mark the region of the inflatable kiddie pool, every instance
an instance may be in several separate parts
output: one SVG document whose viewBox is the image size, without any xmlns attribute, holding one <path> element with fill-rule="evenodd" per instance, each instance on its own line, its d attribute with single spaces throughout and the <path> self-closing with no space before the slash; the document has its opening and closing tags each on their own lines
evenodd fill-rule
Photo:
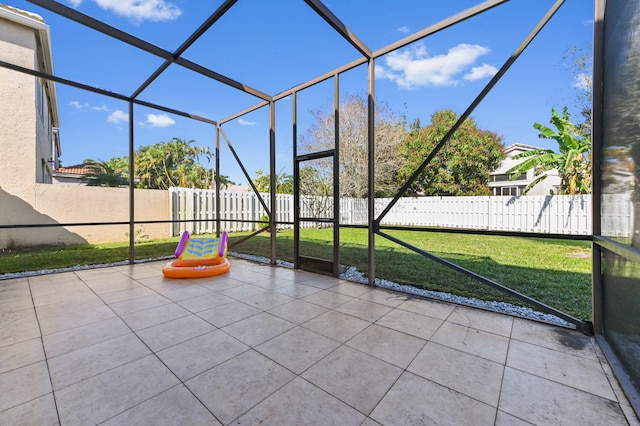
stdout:
<svg viewBox="0 0 640 426">
<path fill-rule="evenodd" d="M 185 231 L 182 235 L 175 252 L 176 260 L 170 261 L 163 267 L 162 271 L 165 276 L 169 278 L 192 278 L 209 277 L 225 273 L 229 270 L 231 265 L 226 257 L 228 241 L 228 236 L 226 232 L 223 232 L 220 238 L 191 238 L 189 232 Z"/>
</svg>

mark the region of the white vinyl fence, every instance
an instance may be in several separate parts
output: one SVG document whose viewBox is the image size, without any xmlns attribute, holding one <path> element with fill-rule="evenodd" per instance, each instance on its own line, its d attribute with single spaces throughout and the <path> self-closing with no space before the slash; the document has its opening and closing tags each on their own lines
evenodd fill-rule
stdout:
<svg viewBox="0 0 640 426">
<path fill-rule="evenodd" d="M 438 197 L 402 197 L 382 221 L 382 225 L 425 226 L 503 231 L 591 235 L 591 195 L 563 196 L 524 196 L 520 197 L 500 196 Z M 180 188 L 170 188 L 170 212 L 172 220 L 183 220 L 188 222 L 172 224 L 171 235 L 175 236 L 186 230 L 196 234 L 215 232 L 215 191 Z M 222 228 L 230 232 L 257 230 L 259 225 L 250 221 L 266 220 L 266 212 L 254 192 L 220 191 Z M 604 225 L 611 237 L 629 237 L 633 216 L 633 210 L 628 196 L 603 196 L 603 215 L 609 222 Z M 340 223 L 344 225 L 367 225 L 367 199 L 344 198 L 340 200 Z M 330 199 L 307 197 L 301 200 L 301 217 L 331 216 L 321 210 L 331 211 Z M 276 222 L 293 222 L 293 196 L 288 194 L 278 194 L 276 200 Z M 380 213 L 392 199 L 376 199 L 376 214 Z M 261 194 L 267 206 L 270 206 L 269 194 Z M 302 226 L 316 226 L 316 223 L 303 223 Z M 278 228 L 287 228 L 293 226 L 284 224 Z"/>
</svg>

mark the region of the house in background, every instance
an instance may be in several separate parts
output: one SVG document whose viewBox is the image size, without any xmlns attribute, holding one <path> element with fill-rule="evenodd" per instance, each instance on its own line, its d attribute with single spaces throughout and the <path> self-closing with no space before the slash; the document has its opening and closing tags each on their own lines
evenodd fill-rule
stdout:
<svg viewBox="0 0 640 426">
<path fill-rule="evenodd" d="M 61 153 L 58 129 L 59 121 L 55 83 L 2 67 L 0 71 L 0 148 L 0 187 L 20 197 L 22 189 L 31 190 L 33 183 L 52 183 L 52 173 L 59 165 L 59 157 Z M 54 74 L 49 27 L 39 15 L 21 10 L 10 6 L 0 4 L 0 60 L 29 69 Z"/>
<path fill-rule="evenodd" d="M 514 196 L 518 196 L 522 195 L 525 188 L 536 179 L 533 169 L 528 171 L 512 181 L 506 172 L 513 167 L 524 161 L 526 159 L 514 159 L 513 157 L 521 153 L 533 150 L 542 149 L 539 147 L 515 143 L 506 148 L 505 151 L 506 158 L 502 162 L 499 167 L 490 174 L 490 178 L 488 185 L 494 195 Z M 561 180 L 556 170 L 547 172 L 548 177 L 533 187 L 526 195 L 550 195 L 551 191 L 557 195 Z"/>
<path fill-rule="evenodd" d="M 54 184 L 63 183 L 69 183 L 82 184 L 86 185 L 86 181 L 83 180 L 90 170 L 86 166 L 85 164 L 77 164 L 79 165 L 65 166 L 61 166 L 54 170 L 52 174 L 53 182 Z"/>
</svg>

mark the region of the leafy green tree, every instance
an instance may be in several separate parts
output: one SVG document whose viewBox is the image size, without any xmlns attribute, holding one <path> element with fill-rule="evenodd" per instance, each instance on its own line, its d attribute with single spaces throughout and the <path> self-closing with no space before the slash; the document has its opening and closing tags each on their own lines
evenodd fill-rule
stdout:
<svg viewBox="0 0 640 426">
<path fill-rule="evenodd" d="M 532 169 L 536 178 L 525 189 L 522 194 L 526 194 L 529 190 L 549 176 L 549 171 L 556 170 L 561 179 L 560 194 L 587 194 L 591 192 L 591 142 L 589 137 L 583 134 L 581 130 L 570 121 L 570 114 L 565 106 L 561 117 L 553 107 L 551 122 L 557 130 L 555 130 L 536 122 L 533 126 L 540 132 L 538 136 L 544 139 L 552 139 L 556 141 L 560 152 L 555 152 L 550 149 L 541 149 L 524 152 L 513 157 L 515 159 L 525 159 L 524 161 L 513 167 L 506 172 L 512 180 Z"/>
<path fill-rule="evenodd" d="M 81 179 L 89 186 L 116 187 L 129 186 L 128 171 L 128 161 L 127 157 L 115 157 L 107 161 L 88 159 L 84 160 L 84 165 L 90 171 Z"/>
<path fill-rule="evenodd" d="M 220 175 L 220 183 L 221 189 L 225 190 L 228 186 L 232 185 L 236 185 L 236 182 L 232 181 L 227 175 Z M 214 172 L 214 178 L 213 182 L 215 183 L 215 176 L 216 174 Z"/>
<path fill-rule="evenodd" d="M 213 155 L 208 147 L 202 147 L 195 145 L 193 140 L 188 141 L 178 138 L 173 138 L 169 141 L 158 143 L 153 145 L 140 147 L 135 154 L 135 168 L 139 188 L 156 189 L 167 189 L 171 187 L 209 188 L 214 178 L 214 174 L 212 169 L 204 167 L 199 161 L 204 158 L 209 162 Z"/>
<path fill-rule="evenodd" d="M 502 137 L 491 131 L 479 129 L 472 118 L 465 121 L 442 148 L 416 180 L 409 190 L 412 194 L 457 196 L 466 195 L 489 195 L 491 192 L 487 185 L 490 174 L 504 158 L 504 148 Z M 458 118 L 455 112 L 449 109 L 434 112 L 431 118 L 431 124 L 421 129 L 419 120 L 413 122 L 400 149 L 400 155 L 404 163 L 398 172 L 400 178 L 405 181 L 410 177 L 454 125 Z"/>
<path fill-rule="evenodd" d="M 293 194 L 293 176 L 285 172 L 284 167 L 275 175 L 276 193 L 285 194 Z M 265 174 L 263 170 L 261 169 L 255 172 L 254 183 L 259 192 L 264 192 L 266 193 L 270 191 L 270 174 Z"/>
</svg>

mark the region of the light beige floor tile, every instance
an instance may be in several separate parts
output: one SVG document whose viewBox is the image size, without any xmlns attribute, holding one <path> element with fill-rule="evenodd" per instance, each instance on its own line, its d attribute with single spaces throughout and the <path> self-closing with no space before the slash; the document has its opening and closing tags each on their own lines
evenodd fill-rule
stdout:
<svg viewBox="0 0 640 426">
<path fill-rule="evenodd" d="M 292 281 L 273 277 L 266 276 L 265 279 L 260 280 L 250 283 L 253 285 L 269 290 L 275 290 L 284 286 L 291 285 Z"/>
<path fill-rule="evenodd" d="M 233 336 L 244 343 L 250 346 L 256 346 L 296 326 L 294 324 L 275 316 L 267 313 L 260 313 L 222 328 L 223 331 Z"/>
<path fill-rule="evenodd" d="M 124 315 L 143 310 L 148 309 L 170 303 L 170 300 L 156 293 L 149 295 L 115 302 L 110 304 L 111 308 L 119 315 Z"/>
<path fill-rule="evenodd" d="M 43 337 L 45 352 L 48 358 L 53 357 L 99 343 L 127 334 L 131 332 L 128 326 L 119 318 L 111 318 L 57 333 L 51 334 Z"/>
<path fill-rule="evenodd" d="M 327 312 L 327 309 L 317 305 L 309 303 L 303 300 L 297 300 L 297 299 L 269 310 L 268 312 L 292 323 L 299 325 L 324 313 Z"/>
<path fill-rule="evenodd" d="M 533 424 L 499 410 L 496 417 L 496 421 L 495 426 L 529 426 Z"/>
<path fill-rule="evenodd" d="M 499 399 L 504 366 L 500 364 L 431 342 L 429 342 L 406 370 L 451 389 L 492 406 L 497 407 Z"/>
<path fill-rule="evenodd" d="M 269 276 L 265 274 L 256 271 L 249 267 L 243 267 L 242 264 L 237 264 L 233 261 L 229 261 L 231 262 L 231 268 L 227 274 L 227 275 L 236 280 L 242 281 L 249 284 L 269 278 Z"/>
<path fill-rule="evenodd" d="M 353 299 L 353 297 L 340 294 L 332 291 L 323 290 L 312 294 L 304 298 L 303 300 L 329 309 L 333 309 Z"/>
<path fill-rule="evenodd" d="M 173 320 L 137 331 L 136 334 L 155 352 L 204 334 L 214 330 L 216 328 L 204 320 L 193 314 Z"/>
<path fill-rule="evenodd" d="M 513 328 L 511 338 L 556 350 L 597 361 L 597 357 L 594 351 L 592 342 L 590 338 L 576 331 L 570 330 L 560 327 L 522 319 L 514 318 Z"/>
<path fill-rule="evenodd" d="M 472 328 L 507 337 L 511 336 L 513 317 L 496 313 L 481 310 L 462 306 L 458 306 L 448 318 L 447 321 L 456 324 Z"/>
<path fill-rule="evenodd" d="M 305 285 L 316 287 L 322 289 L 328 289 L 333 287 L 343 282 L 341 280 L 331 277 L 320 275 L 315 275 L 315 276 L 305 281 Z"/>
<path fill-rule="evenodd" d="M 50 393 L 29 401 L 5 411 L 0 412 L 0 424 L 4 425 L 21 426 L 55 426 L 59 425 L 56 407 L 52 393 Z"/>
<path fill-rule="evenodd" d="M 44 352 L 41 339 L 39 338 L 32 339 L 16 343 L 12 345 L 6 346 L 0 348 L 0 373 L 1 373 L 31 364 L 45 359 Z"/>
<path fill-rule="evenodd" d="M 446 320 L 455 309 L 457 305 L 441 302 L 416 298 L 412 298 L 398 306 L 398 308 L 404 310 L 420 314 L 439 319 Z"/>
<path fill-rule="evenodd" d="M 255 271 L 263 274 L 271 278 L 276 278 L 300 283 L 314 278 L 318 275 L 306 271 L 298 270 L 291 268 L 261 264 L 249 263 L 248 267 Z"/>
<path fill-rule="evenodd" d="M 447 322 L 445 322 L 433 336 L 431 340 L 446 346 L 505 365 L 506 357 L 509 343 L 509 339 L 505 337 L 461 326 Z"/>
<path fill-rule="evenodd" d="M 295 426 L 308 424 L 332 426 L 337 425 L 345 426 L 354 425 L 361 425 L 365 416 L 347 405 L 306 381 L 300 378 L 296 378 L 237 420 L 235 424 L 244 425 L 254 425 L 258 424 L 288 426 Z M 299 397 L 304 394 L 304 398 Z"/>
<path fill-rule="evenodd" d="M 56 398 L 61 424 L 76 424 L 80 425 L 98 424 L 161 393 L 179 383 L 178 379 L 154 356 L 148 356 L 141 359 L 108 371 L 62 389 L 56 392 Z"/>
<path fill-rule="evenodd" d="M 34 309 L 28 309 L 4 314 L 0 317 L 0 347 L 14 344 L 19 342 L 33 339 L 40 336 L 40 332 Z"/>
<path fill-rule="evenodd" d="M 377 324 L 408 334 L 427 340 L 429 340 L 443 323 L 442 320 L 437 319 L 412 312 L 395 309 L 377 321 Z"/>
<path fill-rule="evenodd" d="M 269 290 L 269 291 L 248 297 L 243 299 L 242 301 L 247 304 L 263 311 L 266 311 L 289 302 L 295 300 L 295 299 L 286 295 Z"/>
<path fill-rule="evenodd" d="M 346 343 L 349 346 L 402 368 L 406 368 L 409 364 L 425 345 L 426 341 L 422 339 L 381 326 L 373 324 L 357 335 Z"/>
<path fill-rule="evenodd" d="M 328 289 L 341 294 L 353 297 L 358 297 L 372 290 L 372 287 L 365 284 L 358 283 L 352 282 L 343 281 L 338 284 Z"/>
<path fill-rule="evenodd" d="M 153 425 L 171 425 L 210 426 L 222 425 L 215 418 L 182 384 L 168 390 L 106 421 L 101 425 L 108 426 Z"/>
<path fill-rule="evenodd" d="M 221 290 L 220 293 L 224 295 L 240 301 L 249 297 L 265 293 L 269 290 L 260 287 L 249 284 L 242 285 L 244 286 L 235 287 L 225 290 Z"/>
<path fill-rule="evenodd" d="M 355 317 L 334 311 L 329 311 L 301 325 L 322 335 L 343 343 L 350 339 L 370 325 L 370 323 Z"/>
<path fill-rule="evenodd" d="M 236 301 L 223 305 L 214 308 L 199 312 L 198 315 L 199 316 L 215 326 L 220 328 L 260 313 L 261 311 L 253 307 L 238 301 Z"/>
<path fill-rule="evenodd" d="M 0 315 L 2 315 L 27 309 L 33 309 L 33 304 L 31 298 L 26 298 L 24 299 L 14 300 L 6 302 L 0 303 Z"/>
<path fill-rule="evenodd" d="M 306 297 L 312 294 L 322 291 L 323 290 L 316 287 L 309 286 L 299 283 L 291 284 L 279 288 L 274 291 L 297 299 Z"/>
<path fill-rule="evenodd" d="M 104 302 L 99 298 L 92 298 L 88 301 L 84 303 L 79 303 L 72 301 L 64 301 L 59 303 L 38 307 L 36 309 L 39 320 L 63 314 L 67 314 L 88 309 L 104 306 Z"/>
<path fill-rule="evenodd" d="M 4 303 L 21 300 L 31 300 L 31 293 L 28 282 L 27 278 L 17 279 L 4 281 L 0 281 L 0 300 Z"/>
<path fill-rule="evenodd" d="M 215 291 L 221 291 L 229 289 L 246 285 L 248 283 L 232 278 L 226 274 L 222 275 L 214 276 L 210 278 L 204 278 L 199 280 L 199 285 L 200 285 Z"/>
<path fill-rule="evenodd" d="M 224 424 L 229 424 L 241 415 L 293 379 L 295 375 L 264 356 L 255 351 L 250 350 L 189 380 L 185 384 L 208 409 Z"/>
<path fill-rule="evenodd" d="M 387 306 L 396 307 L 400 305 L 408 299 L 408 296 L 398 292 L 395 292 L 383 289 L 376 288 L 358 297 L 361 299 L 385 305 Z"/>
<path fill-rule="evenodd" d="M 57 390 L 112 369 L 144 357 L 152 353 L 132 332 L 122 336 L 58 356 L 49 359 L 49 370 L 54 390 Z"/>
<path fill-rule="evenodd" d="M 346 346 L 342 346 L 324 358 L 301 375 L 304 378 L 325 391 L 365 414 L 369 414 L 395 382 L 402 373 L 402 369 Z"/>
<path fill-rule="evenodd" d="M 442 425 L 471 426 L 494 425 L 496 414 L 496 409 L 438 384 L 406 371 L 369 416 L 383 425 Z"/>
<path fill-rule="evenodd" d="M 124 321 L 135 331 L 184 317 L 191 314 L 191 312 L 175 303 L 171 303 L 136 312 L 120 316 Z"/>
<path fill-rule="evenodd" d="M 157 355 L 181 380 L 185 381 L 249 349 L 249 347 L 236 339 L 219 330 L 215 330 L 210 332 L 178 344 L 158 352 Z"/>
<path fill-rule="evenodd" d="M 506 366 L 499 406 L 499 409 L 507 413 L 535 424 L 600 425 L 626 425 L 627 423 L 619 406 L 606 399 L 517 370 Z"/>
<path fill-rule="evenodd" d="M 91 281 L 92 280 L 101 280 L 110 277 L 115 278 L 119 277 L 123 277 L 124 274 L 111 267 L 100 267 L 96 268 L 92 268 L 83 270 L 79 270 L 74 272 L 76 276 L 83 280 Z"/>
<path fill-rule="evenodd" d="M 37 308 L 49 305 L 56 305 L 64 302 L 68 305 L 83 305 L 100 299 L 94 292 L 83 284 L 76 288 L 66 291 L 52 293 L 41 296 L 34 296 L 33 301 L 35 307 Z"/>
<path fill-rule="evenodd" d="M 223 295 L 216 292 L 210 292 L 212 293 L 202 296 L 200 296 L 180 301 L 179 304 L 190 311 L 196 313 L 219 306 L 230 303 L 236 301 L 229 297 Z"/>
<path fill-rule="evenodd" d="M 608 380 L 601 367 L 599 362 L 523 342 L 513 340 L 510 345 L 507 361 L 507 366 L 523 371 L 587 392 L 615 401 L 617 400 Z"/>
<path fill-rule="evenodd" d="M 334 310 L 354 316 L 367 321 L 374 322 L 376 321 L 386 314 L 392 309 L 391 307 L 368 301 L 359 299 L 354 299 L 335 308 Z"/>
<path fill-rule="evenodd" d="M 333 340 L 301 327 L 296 327 L 256 347 L 256 350 L 297 374 L 301 373 L 338 347 L 339 343 Z"/>
<path fill-rule="evenodd" d="M 101 305 L 73 312 L 67 313 L 63 311 L 58 315 L 40 319 L 40 327 L 43 335 L 47 335 L 67 330 L 99 321 L 117 317 L 116 315 L 107 305 Z"/>
<path fill-rule="evenodd" d="M 72 293 L 75 291 L 81 291 L 87 289 L 86 285 L 80 280 L 75 277 L 67 275 L 59 276 L 47 281 L 35 281 L 37 277 L 29 277 L 29 285 L 33 298 L 40 298 L 49 295 L 53 295 L 63 293 Z"/>
<path fill-rule="evenodd" d="M 0 412 L 15 407 L 52 392 L 47 366 L 45 361 L 41 361 L 0 374 Z"/>
<path fill-rule="evenodd" d="M 176 279 L 168 278 L 161 274 L 156 274 L 153 276 L 142 278 L 137 280 L 140 284 L 149 287 L 155 287 L 154 291 L 159 292 L 165 290 L 169 290 L 178 287 L 186 287 L 195 286 L 196 284 L 191 281 L 187 279 Z"/>
<path fill-rule="evenodd" d="M 100 296 L 104 303 L 111 304 L 146 296 L 157 295 L 154 291 L 144 286 L 140 286 L 135 288 L 105 293 Z"/>
<path fill-rule="evenodd" d="M 620 407 L 626 417 L 627 423 L 628 421 L 629 426 L 640 426 L 640 418 L 638 418 L 633 408 L 627 405 L 620 405 Z"/>
<path fill-rule="evenodd" d="M 91 281 L 85 281 L 86 285 L 99 295 L 126 290 L 131 290 L 144 287 L 140 283 L 126 276 L 121 276 L 117 278 L 108 278 Z"/>
<path fill-rule="evenodd" d="M 177 302 L 196 297 L 202 297 L 212 293 L 212 290 L 206 287 L 194 284 L 188 285 L 182 281 L 178 282 L 172 281 L 169 283 L 156 286 L 149 286 L 149 288 L 169 299 L 175 302 Z"/>
<path fill-rule="evenodd" d="M 128 276 L 137 280 L 152 277 L 158 277 L 158 270 L 152 266 L 148 265 L 137 264 L 135 265 L 126 265 L 113 267 L 113 270 L 118 271 Z"/>
</svg>

